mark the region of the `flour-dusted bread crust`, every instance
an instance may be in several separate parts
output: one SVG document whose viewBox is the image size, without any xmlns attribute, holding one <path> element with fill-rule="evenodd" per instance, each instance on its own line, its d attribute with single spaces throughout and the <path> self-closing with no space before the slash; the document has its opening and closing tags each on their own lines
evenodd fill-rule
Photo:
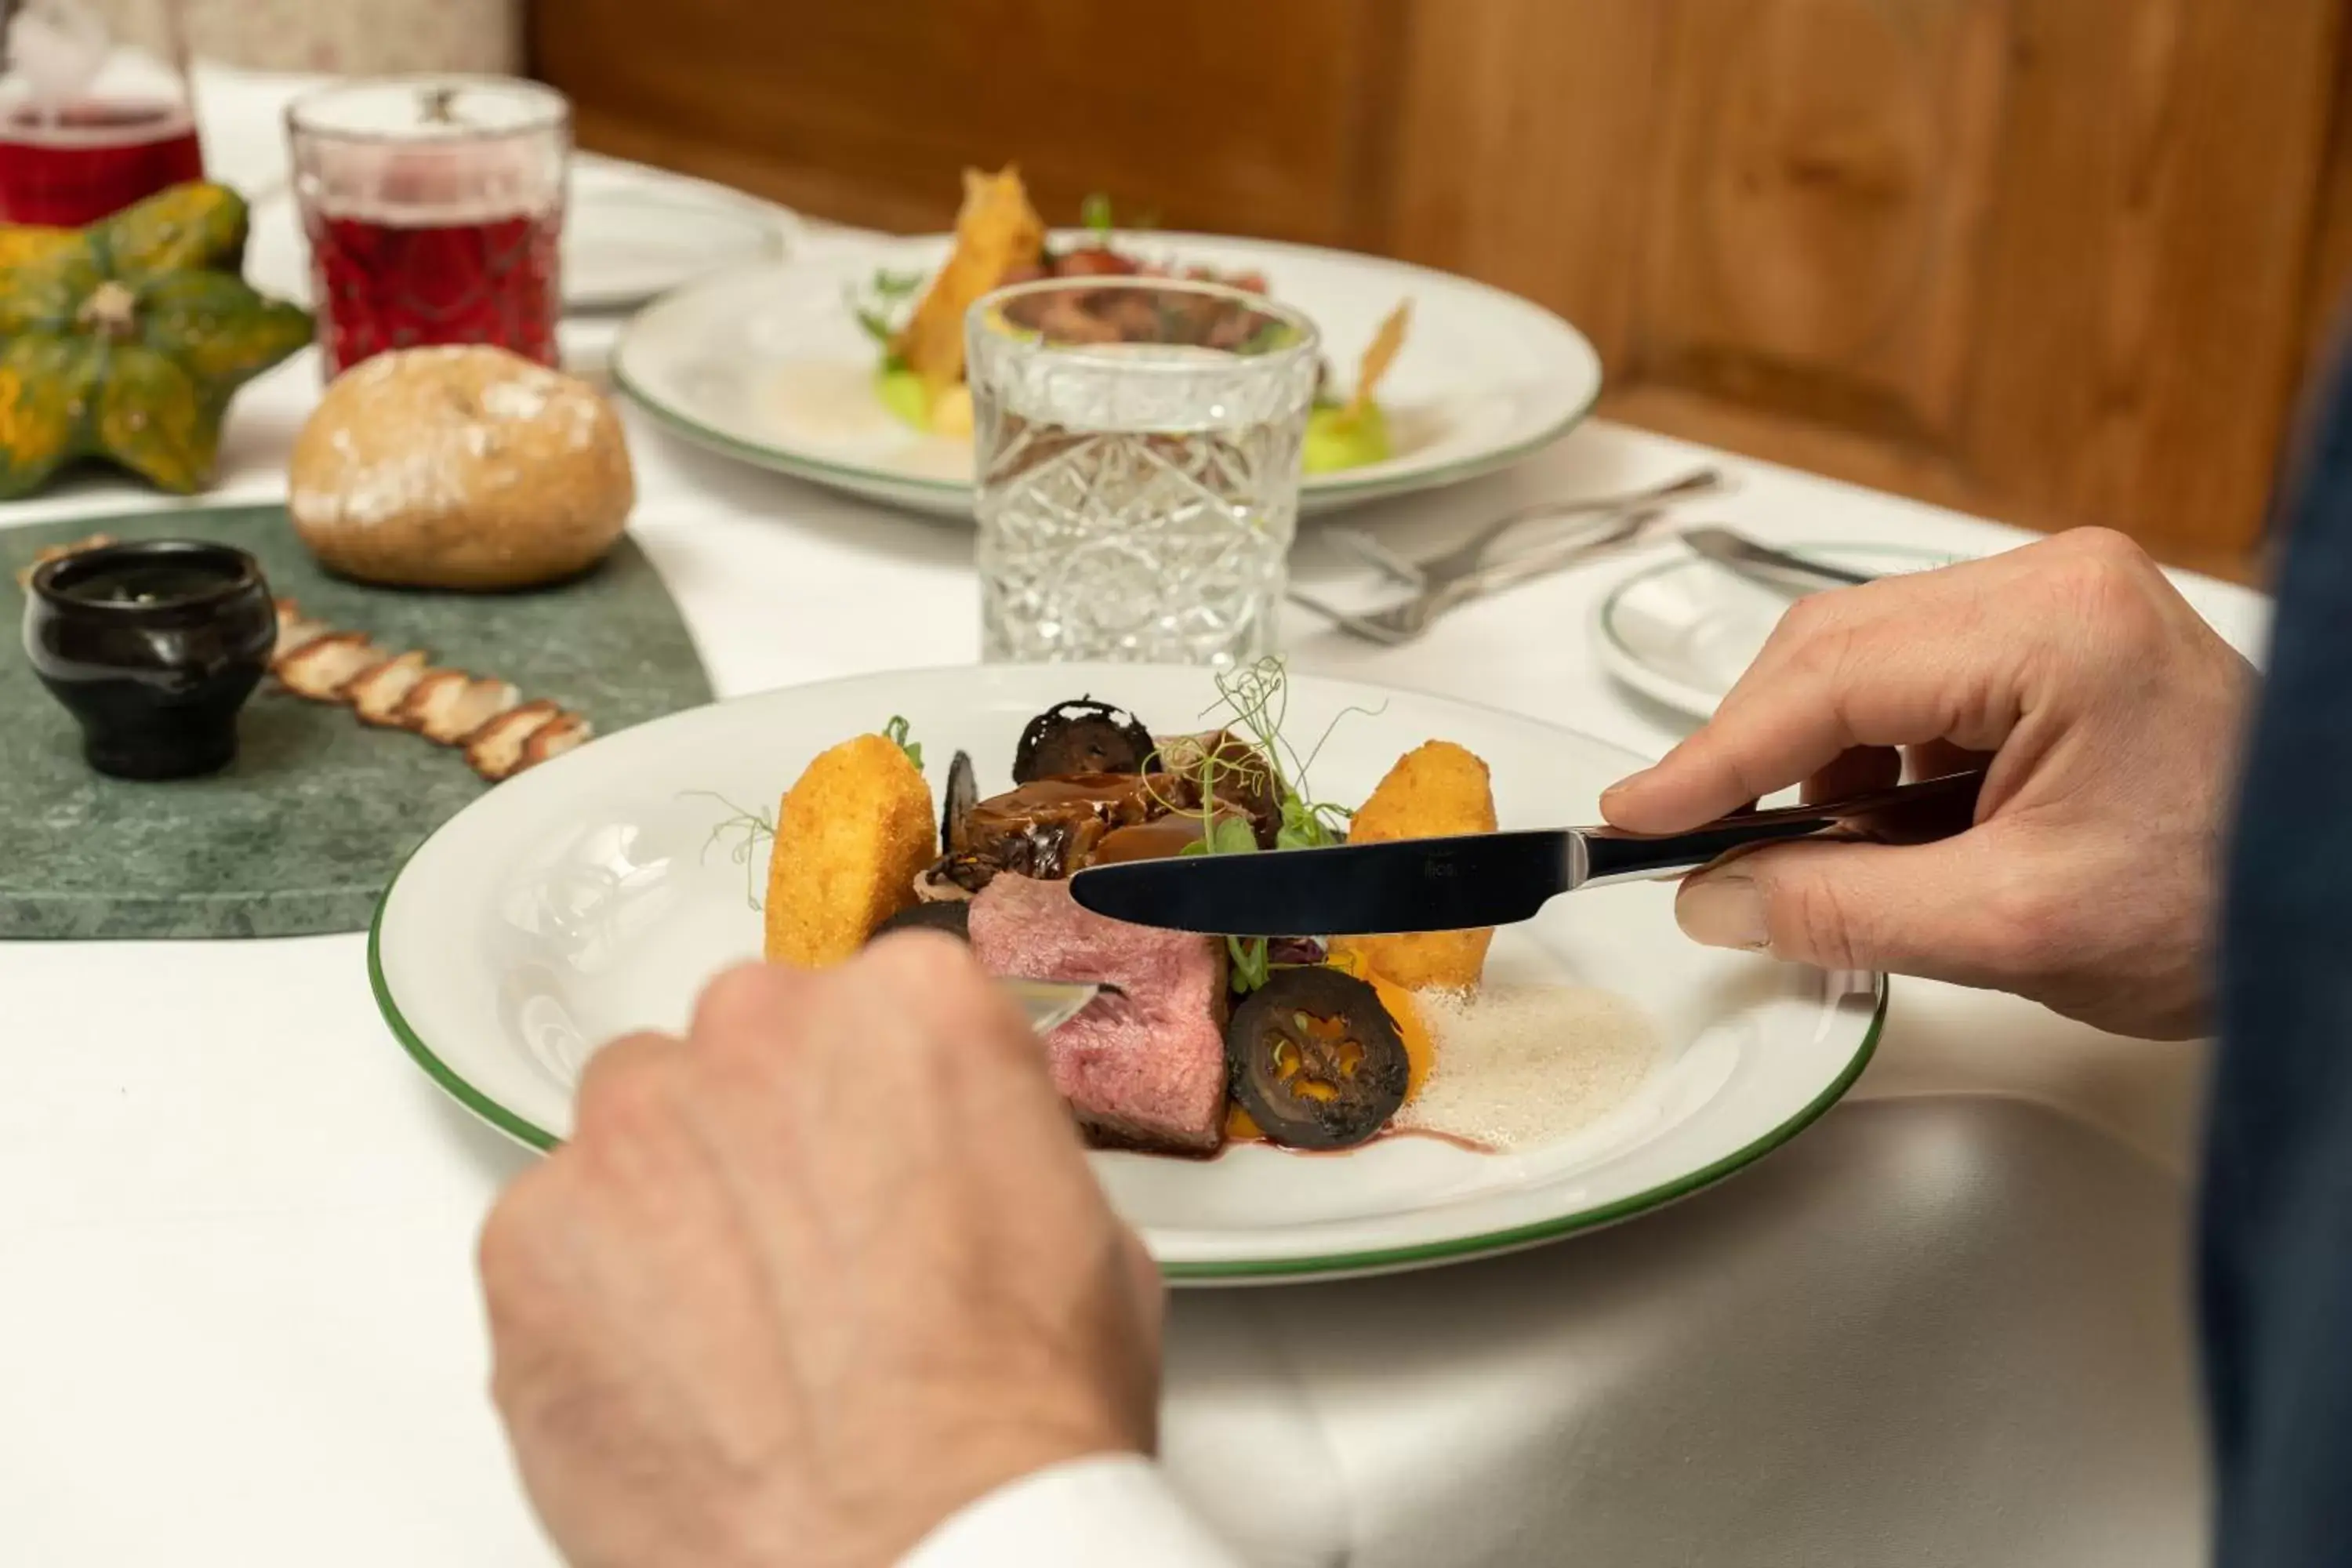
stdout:
<svg viewBox="0 0 2352 1568">
<path fill-rule="evenodd" d="M 299 534 L 329 569 L 363 582 L 478 591 L 523 587 L 570 577 L 600 561 L 619 537 L 635 500 L 634 479 L 621 423 L 608 402 L 589 384 L 488 345 L 407 349 L 374 356 L 334 380 L 296 442 L 289 470 L 289 510 Z"/>
</svg>

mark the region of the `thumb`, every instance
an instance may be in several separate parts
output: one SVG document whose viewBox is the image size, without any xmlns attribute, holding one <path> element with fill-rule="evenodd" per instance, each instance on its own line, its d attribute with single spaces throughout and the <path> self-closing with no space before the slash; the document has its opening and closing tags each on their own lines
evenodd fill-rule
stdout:
<svg viewBox="0 0 2352 1568">
<path fill-rule="evenodd" d="M 1766 847 L 1727 858 L 1685 880 L 1676 897 L 1676 920 L 1688 937 L 1708 945 L 1766 952 L 1776 958 L 1831 969 L 1885 970 L 1980 984 L 1997 931 L 1988 931 L 1976 849 L 1964 837 L 1924 845 L 1804 843 Z"/>
</svg>

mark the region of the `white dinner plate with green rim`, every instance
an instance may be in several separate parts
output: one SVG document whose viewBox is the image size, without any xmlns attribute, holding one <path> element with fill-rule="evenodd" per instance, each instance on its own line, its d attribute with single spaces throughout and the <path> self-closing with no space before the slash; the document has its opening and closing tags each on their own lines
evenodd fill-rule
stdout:
<svg viewBox="0 0 2352 1568">
<path fill-rule="evenodd" d="M 883 502 L 941 516 L 971 516 L 971 442 L 918 431 L 890 415 L 874 387 L 878 352 L 844 300 L 881 269 L 928 274 L 943 262 L 952 240 L 940 235 L 817 247 L 781 265 L 734 269 L 686 286 L 647 308 L 628 324 L 610 360 L 615 382 L 649 413 L 686 438 L 752 463 Z M 1119 248 L 1160 260 L 1265 274 L 1272 295 L 1316 321 L 1338 385 L 1347 387 L 1380 320 L 1403 298 L 1412 300 L 1411 333 L 1379 395 L 1391 428 L 1394 455 L 1381 463 L 1306 478 L 1301 510 L 1310 513 L 1455 482 L 1505 466 L 1555 439 L 1590 412 L 1602 383 L 1598 354 L 1574 328 L 1544 308 L 1490 286 L 1399 261 L 1279 242 L 1157 232 L 1115 235 Z"/>
<path fill-rule="evenodd" d="M 1005 787 L 1017 732 L 1033 713 L 1084 692 L 1127 706 L 1163 731 L 1198 728 L 1216 695 L 1205 671 L 1136 666 L 964 667 L 872 676 L 768 692 L 688 711 L 607 737 L 491 790 L 426 840 L 385 892 L 370 940 L 371 978 L 389 1027 L 436 1082 L 475 1113 L 522 1142 L 544 1149 L 568 1132 L 575 1081 L 595 1043 L 637 1028 L 681 1028 L 699 984 L 725 965 L 759 954 L 762 922 L 747 900 L 747 876 L 763 883 L 764 851 L 747 867 L 710 843 L 730 805 L 770 806 L 817 752 L 900 715 L 908 719 L 936 792 L 956 749 L 972 752 L 984 793 Z M 1845 1091 L 1870 1057 L 1885 1011 L 1882 976 L 1811 970 L 1689 944 L 1675 928 L 1668 887 L 1643 883 L 1557 899 L 1538 920 L 1497 934 L 1487 980 L 1599 985 L 1638 1005 L 1659 1043 L 1645 1077 L 1597 1119 L 1507 1154 L 1481 1153 L 1428 1137 L 1393 1136 L 1338 1155 L 1302 1155 L 1253 1143 L 1204 1161 L 1103 1152 L 1093 1158 L 1108 1190 L 1173 1280 L 1235 1283 L 1387 1271 L 1505 1251 L 1633 1215 L 1720 1180 L 1798 1133 Z M 1328 737 L 1309 781 L 1318 798 L 1360 801 L 1402 752 L 1433 736 L 1457 741 L 1488 761 L 1505 827 L 1592 821 L 1598 792 L 1640 760 L 1601 742 L 1517 714 L 1367 685 L 1299 677 L 1290 681 L 1288 734 Z"/>
<path fill-rule="evenodd" d="M 1676 544 L 1666 557 L 1633 571 L 1606 594 L 1592 613 L 1589 629 L 1597 658 L 1611 675 L 1643 696 L 1694 717 L 1708 718 L 1757 654 L 1797 595 L 1751 580 Z M 1952 553 L 1894 545 L 1822 542 L 1783 546 L 1792 553 L 1835 565 L 1887 575 L 1935 568 L 1965 558 Z"/>
</svg>

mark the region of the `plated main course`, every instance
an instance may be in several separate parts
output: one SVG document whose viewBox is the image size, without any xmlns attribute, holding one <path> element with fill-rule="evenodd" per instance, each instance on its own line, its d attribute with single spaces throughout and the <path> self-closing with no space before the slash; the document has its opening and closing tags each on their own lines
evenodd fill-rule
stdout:
<svg viewBox="0 0 2352 1568">
<path fill-rule="evenodd" d="M 774 818 L 764 901 L 765 952 L 771 961 L 816 968 L 841 962 L 877 936 L 909 926 L 942 929 L 967 942 L 984 967 L 1003 976 L 1100 984 L 1104 994 L 1045 1038 L 1055 1080 L 1090 1142 L 1104 1146 L 1200 1156 L 1252 1138 L 1302 1150 L 1341 1150 L 1415 1123 L 1407 1110 L 1436 1066 L 1432 1021 L 1456 1026 L 1474 1015 L 1492 931 L 1479 931 L 1320 941 L 1215 938 L 1137 926 L 1091 913 L 1072 899 L 1066 879 L 1087 866 L 1176 855 L 1262 853 L 1336 844 L 1494 830 L 1496 817 L 1486 764 L 1462 746 L 1434 739 L 1402 755 L 1370 796 L 1353 809 L 1312 798 L 1304 758 L 1282 738 L 1282 668 L 1274 660 L 1223 680 L 1223 723 L 1167 733 L 1091 695 L 1054 705 L 1021 730 L 1008 789 L 983 796 L 969 754 L 956 753 L 937 802 L 922 770 L 921 746 L 900 720 L 822 752 L 783 795 Z M 1520 994 L 1502 1009 L 1521 1031 L 1546 1026 Z"/>
<path fill-rule="evenodd" d="M 972 434 L 972 411 L 965 362 L 965 317 L 973 303 L 998 288 L 1051 279 L 1165 279 L 1220 284 L 1246 294 L 1266 295 L 1269 280 L 1260 272 L 1220 273 L 1213 268 L 1156 258 L 1115 236 L 1105 202 L 1090 202 L 1086 240 L 1057 245 L 1031 203 L 1015 169 L 992 174 L 968 170 L 950 255 L 931 277 L 881 268 L 848 301 L 848 309 L 879 349 L 875 392 L 894 417 L 919 431 L 958 438 Z M 1343 396 L 1334 388 L 1328 363 L 1322 366 L 1302 453 L 1306 473 L 1328 472 L 1381 462 L 1394 454 L 1390 422 L 1375 394 L 1403 345 L 1411 303 L 1403 300 L 1383 320 L 1364 350 L 1352 389 Z M 1047 334 L 1057 343 L 1133 342 L 1165 330 L 1143 301 L 1114 290 L 1075 290 L 1022 303 L 1014 326 Z M 1213 348 L 1241 349 L 1264 318 L 1242 303 L 1210 298 L 1182 339 Z"/>
</svg>

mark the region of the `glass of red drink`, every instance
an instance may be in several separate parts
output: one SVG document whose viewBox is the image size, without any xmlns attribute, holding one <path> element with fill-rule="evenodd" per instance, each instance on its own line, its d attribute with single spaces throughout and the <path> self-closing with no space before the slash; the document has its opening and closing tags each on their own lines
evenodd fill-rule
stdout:
<svg viewBox="0 0 2352 1568">
<path fill-rule="evenodd" d="M 112 44 L 93 11 L 68 0 L 38 0 L 7 11 L 7 70 L 0 81 L 0 223 L 78 227 L 93 222 L 173 184 L 202 178 L 205 169 L 190 105 L 185 63 L 175 47 L 168 58 Z M 176 39 L 177 5 L 166 0 L 157 32 Z"/>
<path fill-rule="evenodd" d="M 570 141 L 569 107 L 561 94 L 538 84 L 504 78 L 433 76 L 383 79 L 336 85 L 299 98 L 288 110 L 295 188 L 310 247 L 320 349 L 329 378 L 382 351 L 425 344 L 488 343 L 555 366 L 561 304 L 559 255 Z"/>
</svg>

